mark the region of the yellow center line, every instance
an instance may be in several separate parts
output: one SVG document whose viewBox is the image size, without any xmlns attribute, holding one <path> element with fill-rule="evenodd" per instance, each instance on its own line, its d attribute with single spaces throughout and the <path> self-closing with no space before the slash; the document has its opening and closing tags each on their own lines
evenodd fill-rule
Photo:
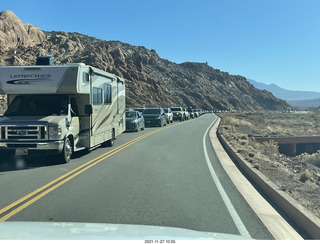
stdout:
<svg viewBox="0 0 320 244">
<path fill-rule="evenodd" d="M 161 128 L 143 135 L 136 138 L 108 152 L 99 156 L 96 158 L 86 163 L 63 175 L 23 197 L 9 205 L 1 209 L 0 210 L 0 214 L 8 211 L 23 202 L 30 198 L 32 198 L 20 206 L 12 210 L 12 211 L 0 218 L 0 221 L 4 221 L 8 219 L 30 205 L 55 189 L 56 189 L 73 178 L 87 170 L 97 164 L 120 151 L 143 139 L 144 139 L 164 129 L 173 127 L 182 123 L 178 124 L 172 125 L 165 128 Z M 42 190 L 46 190 L 39 194 Z M 37 193 L 39 195 L 35 196 Z M 48 188 L 47 190 L 44 189 Z"/>
<path fill-rule="evenodd" d="M 63 175 L 45 185 L 41 187 L 27 195 L 18 200 L 4 208 L 0 210 L 0 214 L 1 214 L 7 211 L 11 208 L 21 203 L 22 202 L 38 193 L 47 188 L 66 177 L 83 168 L 100 158 L 101 158 L 115 151 L 117 151 L 121 148 L 132 142 L 137 140 L 141 137 L 144 137 L 142 136 L 141 136 L 137 138 L 120 146 L 88 162 Z"/>
</svg>

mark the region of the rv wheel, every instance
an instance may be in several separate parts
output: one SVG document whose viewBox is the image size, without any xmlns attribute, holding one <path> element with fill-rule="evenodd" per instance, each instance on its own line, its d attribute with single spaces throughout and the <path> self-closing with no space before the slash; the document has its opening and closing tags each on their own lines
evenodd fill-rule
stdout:
<svg viewBox="0 0 320 244">
<path fill-rule="evenodd" d="M 60 155 L 60 158 L 59 158 L 62 163 L 68 163 L 70 161 L 72 153 L 72 144 L 69 138 L 67 137 L 65 140 L 64 144 L 63 149 Z"/>
<path fill-rule="evenodd" d="M 114 129 L 112 133 L 112 138 L 106 142 L 106 144 L 108 147 L 112 147 L 114 144 L 115 134 Z"/>
</svg>

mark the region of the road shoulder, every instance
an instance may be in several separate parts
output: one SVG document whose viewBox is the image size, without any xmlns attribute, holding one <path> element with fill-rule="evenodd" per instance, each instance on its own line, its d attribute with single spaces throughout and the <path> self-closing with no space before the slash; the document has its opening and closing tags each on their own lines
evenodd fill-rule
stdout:
<svg viewBox="0 0 320 244">
<path fill-rule="evenodd" d="M 217 122 L 214 124 L 209 133 L 210 140 L 218 158 L 222 165 L 224 169 L 236 187 L 260 219 L 276 240 L 304 240 L 273 207 L 263 198 L 251 184 L 243 175 L 236 166 L 225 151 L 220 143 L 216 133 L 218 126 L 220 122 L 220 118 L 218 118 Z"/>
</svg>

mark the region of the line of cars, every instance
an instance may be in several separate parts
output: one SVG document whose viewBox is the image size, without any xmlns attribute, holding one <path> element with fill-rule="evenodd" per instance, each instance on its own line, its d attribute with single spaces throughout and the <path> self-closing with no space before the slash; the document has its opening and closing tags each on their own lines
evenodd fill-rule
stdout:
<svg viewBox="0 0 320 244">
<path fill-rule="evenodd" d="M 160 108 L 162 107 L 147 107 L 149 108 L 144 108 L 126 109 L 126 131 L 133 131 L 137 132 L 140 130 L 144 130 L 145 127 L 150 126 L 161 126 L 159 127 L 165 126 L 168 124 L 173 123 L 174 120 L 183 121 L 187 120 L 191 118 L 196 118 L 203 114 L 202 110 L 189 108 L 188 109 L 180 107 Z"/>
</svg>

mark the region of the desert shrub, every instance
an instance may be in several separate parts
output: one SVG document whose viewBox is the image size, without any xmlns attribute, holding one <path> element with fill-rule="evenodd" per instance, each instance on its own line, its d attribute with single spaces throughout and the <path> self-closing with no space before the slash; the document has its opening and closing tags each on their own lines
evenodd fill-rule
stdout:
<svg viewBox="0 0 320 244">
<path fill-rule="evenodd" d="M 247 141 L 248 139 L 248 135 L 242 134 L 239 136 L 240 139 L 245 140 Z"/>
<path fill-rule="evenodd" d="M 308 180 L 310 180 L 312 176 L 310 172 L 307 170 L 303 171 L 300 175 L 300 181 L 305 182 Z"/>
<path fill-rule="evenodd" d="M 254 138 L 250 138 L 249 143 L 248 141 L 249 146 L 250 146 L 254 149 L 261 151 L 262 151 L 263 145 L 255 140 Z"/>
<path fill-rule="evenodd" d="M 264 142 L 262 144 L 258 145 L 260 143 L 254 143 L 254 145 L 257 149 L 261 150 L 263 154 L 267 156 L 271 159 L 275 159 L 278 154 L 279 156 L 279 152 L 278 147 L 279 149 L 278 143 L 272 140 Z"/>
<path fill-rule="evenodd" d="M 237 150 L 237 152 L 244 155 L 248 155 L 249 152 L 247 148 L 241 147 L 240 146 Z"/>
<path fill-rule="evenodd" d="M 249 163 L 254 164 L 255 162 L 255 160 L 251 158 L 246 158 L 246 159 Z"/>
<path fill-rule="evenodd" d="M 255 163 L 254 162 L 253 167 L 259 170 L 260 168 L 260 164 L 259 163 Z"/>
<path fill-rule="evenodd" d="M 243 140 L 242 140 L 241 139 L 240 144 L 243 146 L 247 144 L 247 142 Z"/>
<path fill-rule="evenodd" d="M 253 157 L 256 155 L 252 152 L 251 152 L 247 155 L 252 158 Z"/>
<path fill-rule="evenodd" d="M 231 124 L 236 126 L 238 127 L 242 126 L 240 127 L 252 127 L 252 124 L 249 122 L 243 119 L 240 119 L 232 117 L 228 117 L 226 121 L 227 124 Z"/>
<path fill-rule="evenodd" d="M 298 162 L 310 163 L 318 167 L 320 167 L 320 150 L 318 151 L 317 152 L 313 154 L 303 153 L 295 157 L 300 161 Z"/>
<path fill-rule="evenodd" d="M 295 190 L 295 186 L 289 183 L 288 184 L 282 185 L 280 188 L 281 190 L 285 192 L 294 193 L 296 189 Z"/>
</svg>

